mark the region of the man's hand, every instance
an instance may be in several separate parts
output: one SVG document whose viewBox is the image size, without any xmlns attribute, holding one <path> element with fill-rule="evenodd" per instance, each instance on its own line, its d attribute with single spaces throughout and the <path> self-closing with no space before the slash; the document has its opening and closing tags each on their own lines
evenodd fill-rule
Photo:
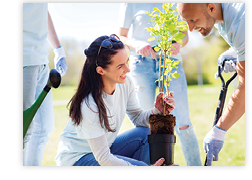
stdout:
<svg viewBox="0 0 252 180">
<path fill-rule="evenodd" d="M 138 41 L 135 46 L 135 50 L 137 54 L 144 55 L 142 56 L 151 55 L 152 57 L 152 59 L 156 59 L 156 53 L 152 48 L 150 44 L 143 42 Z"/>
<path fill-rule="evenodd" d="M 55 56 L 54 61 L 55 69 L 59 72 L 61 76 L 64 76 L 68 67 L 67 68 L 66 57 L 63 47 L 59 46 L 61 47 L 59 47 L 55 49 L 54 50 Z"/>
<path fill-rule="evenodd" d="M 218 61 L 218 66 L 221 66 L 221 71 L 220 73 L 224 72 L 223 71 L 223 69 L 225 73 L 232 72 L 236 71 L 236 67 L 237 55 L 235 51 L 230 46 L 230 48 L 219 56 Z M 215 73 L 215 77 L 216 79 L 220 77 L 219 76 L 218 71 Z M 225 63 L 223 68 L 222 65 L 225 60 Z"/>
<path fill-rule="evenodd" d="M 226 132 L 225 130 L 221 129 L 216 126 L 214 126 L 210 132 L 206 135 L 204 139 L 203 146 L 205 153 L 207 153 L 207 166 L 211 166 L 212 165 L 212 161 L 218 161 L 218 155 L 223 146 L 224 141 Z"/>
</svg>

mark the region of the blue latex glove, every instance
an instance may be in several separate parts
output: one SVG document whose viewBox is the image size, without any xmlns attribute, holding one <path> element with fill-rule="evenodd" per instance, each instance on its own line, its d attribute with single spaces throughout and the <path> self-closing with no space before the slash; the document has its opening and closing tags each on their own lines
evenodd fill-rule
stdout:
<svg viewBox="0 0 252 180">
<path fill-rule="evenodd" d="M 221 129 L 216 126 L 215 125 L 209 133 L 205 136 L 203 144 L 204 151 L 207 153 L 207 166 L 211 166 L 212 165 L 212 161 L 218 161 L 218 155 L 223 146 L 224 141 L 226 132 L 225 130 Z"/>
<path fill-rule="evenodd" d="M 222 68 L 221 69 L 221 73 L 222 73 L 224 69 L 225 74 L 226 73 L 230 72 L 234 72 L 236 69 L 237 54 L 236 53 L 233 49 L 233 48 L 230 47 L 230 48 L 219 56 L 218 61 L 218 66 L 221 66 L 224 60 L 228 60 L 225 63 L 224 67 Z M 218 71 L 215 73 L 215 77 L 216 79 L 220 77 L 219 76 Z"/>
<path fill-rule="evenodd" d="M 61 47 L 59 47 L 55 49 L 54 50 L 55 55 L 54 62 L 55 69 L 59 72 L 61 76 L 64 76 L 68 67 L 67 68 L 66 57 L 63 47 L 59 46 Z"/>
</svg>

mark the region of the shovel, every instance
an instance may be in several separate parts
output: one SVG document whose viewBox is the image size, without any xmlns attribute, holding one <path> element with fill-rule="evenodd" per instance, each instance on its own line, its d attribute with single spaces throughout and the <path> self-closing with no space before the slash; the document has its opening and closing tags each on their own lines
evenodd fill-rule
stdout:
<svg viewBox="0 0 252 180">
<path fill-rule="evenodd" d="M 227 61 L 229 60 L 224 60 L 222 64 L 223 65 L 218 66 L 218 73 L 220 78 L 222 82 L 221 90 L 220 93 L 217 107 L 214 120 L 213 126 L 215 126 L 217 123 L 219 119 L 222 114 L 223 109 L 226 95 L 227 90 L 230 83 L 234 80 L 237 75 L 237 73 L 236 71 L 226 83 L 222 75 L 221 74 L 221 67 L 224 67 L 226 61 Z M 205 161 L 204 166 L 207 166 L 207 155 Z"/>
</svg>

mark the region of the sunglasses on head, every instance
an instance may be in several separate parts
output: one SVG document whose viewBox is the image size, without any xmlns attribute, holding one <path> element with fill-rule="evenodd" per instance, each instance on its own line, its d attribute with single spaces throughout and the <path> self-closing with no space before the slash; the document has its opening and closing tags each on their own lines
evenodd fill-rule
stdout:
<svg viewBox="0 0 252 180">
<path fill-rule="evenodd" d="M 120 43 L 118 42 L 120 42 L 120 38 L 115 34 L 111 34 L 108 39 L 103 40 L 98 51 L 97 57 L 96 60 L 96 66 L 100 66 L 98 64 L 98 59 L 100 51 L 102 47 L 109 49 L 111 49 L 113 47 L 113 43 L 112 42 Z"/>
</svg>

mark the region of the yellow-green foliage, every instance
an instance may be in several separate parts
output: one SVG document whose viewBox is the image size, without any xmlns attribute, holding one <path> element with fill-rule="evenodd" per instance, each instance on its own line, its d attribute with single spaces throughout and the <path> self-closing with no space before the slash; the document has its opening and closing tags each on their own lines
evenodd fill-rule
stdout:
<svg viewBox="0 0 252 180">
<path fill-rule="evenodd" d="M 159 67 L 159 77 L 158 82 L 159 80 L 159 85 L 162 80 L 164 84 L 168 92 L 168 88 L 173 77 L 175 79 L 179 77 L 179 72 L 178 74 L 176 70 L 174 73 L 171 72 L 173 68 L 177 68 L 177 66 L 180 61 L 176 61 L 176 62 L 173 61 L 169 58 L 172 54 L 171 48 L 175 49 L 174 48 L 172 44 L 172 41 L 176 41 L 182 45 L 182 40 L 185 35 L 186 34 L 180 32 L 189 30 L 185 22 L 179 20 L 178 16 L 174 14 L 177 10 L 177 9 L 173 10 L 172 7 L 175 3 L 163 3 L 162 7 L 164 11 L 162 11 L 157 8 L 153 8 L 153 11 L 147 12 L 146 10 L 146 12 L 151 18 L 150 23 L 151 27 L 145 27 L 152 37 L 147 40 L 150 41 L 157 40 L 158 44 L 154 49 L 155 51 L 159 51 L 163 54 L 164 53 L 165 60 L 164 63 L 163 67 L 165 67 L 165 71 L 163 71 L 162 77 L 160 71 L 162 70 Z M 163 86 L 162 89 L 159 87 L 159 90 L 163 92 Z M 168 55 L 168 58 L 166 58 L 166 55 Z M 161 60 L 160 62 L 160 67 L 161 67 Z"/>
</svg>

